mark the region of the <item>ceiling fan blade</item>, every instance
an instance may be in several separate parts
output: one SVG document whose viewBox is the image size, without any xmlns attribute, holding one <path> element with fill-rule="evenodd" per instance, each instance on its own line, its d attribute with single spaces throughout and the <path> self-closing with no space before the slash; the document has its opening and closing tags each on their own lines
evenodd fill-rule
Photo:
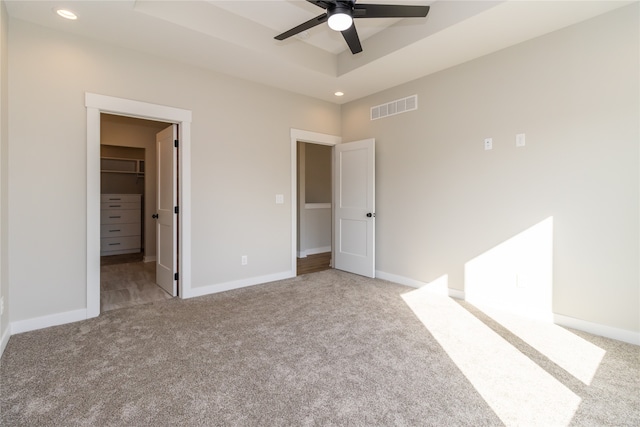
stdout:
<svg viewBox="0 0 640 427">
<path fill-rule="evenodd" d="M 333 5 L 337 2 L 333 1 L 315 0 L 307 0 L 308 2 L 313 4 L 326 10 L 330 5 Z"/>
<path fill-rule="evenodd" d="M 274 37 L 277 40 L 284 40 L 290 37 L 321 24 L 327 21 L 328 18 L 326 13 L 318 16 L 285 32 L 279 35 Z"/>
<path fill-rule="evenodd" d="M 390 5 L 368 4 L 354 4 L 353 15 L 354 18 L 396 18 L 419 17 L 426 17 L 430 8 L 429 6 L 403 5 Z"/>
<path fill-rule="evenodd" d="M 355 25 L 351 25 L 348 29 L 341 32 L 352 53 L 355 54 L 363 51 L 360 41 Z"/>
</svg>

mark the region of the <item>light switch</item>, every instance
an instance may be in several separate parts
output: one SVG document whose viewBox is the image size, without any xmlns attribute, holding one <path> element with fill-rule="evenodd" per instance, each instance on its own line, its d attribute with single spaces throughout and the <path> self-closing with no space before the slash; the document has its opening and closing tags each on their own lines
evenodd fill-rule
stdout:
<svg viewBox="0 0 640 427">
<path fill-rule="evenodd" d="M 284 204 L 284 195 L 280 194 L 276 194 L 276 204 Z"/>
<path fill-rule="evenodd" d="M 516 147 L 524 147 L 525 145 L 525 134 L 523 133 L 521 133 L 516 135 Z"/>
<path fill-rule="evenodd" d="M 491 150 L 492 148 L 492 138 L 485 138 L 484 141 L 484 149 L 487 150 Z"/>
</svg>

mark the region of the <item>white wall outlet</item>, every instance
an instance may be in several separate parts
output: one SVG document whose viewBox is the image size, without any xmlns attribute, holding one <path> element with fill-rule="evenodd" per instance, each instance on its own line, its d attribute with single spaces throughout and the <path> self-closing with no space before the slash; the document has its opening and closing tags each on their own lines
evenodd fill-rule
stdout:
<svg viewBox="0 0 640 427">
<path fill-rule="evenodd" d="M 4 310 L 4 297 L 0 297 L 0 317 L 3 314 Z"/>
<path fill-rule="evenodd" d="M 282 194 L 276 194 L 275 200 L 276 198 L 276 204 L 284 204 L 284 195 Z"/>
<path fill-rule="evenodd" d="M 523 133 L 519 133 L 521 134 L 516 134 L 516 147 L 524 147 L 525 145 L 525 134 Z"/>
<path fill-rule="evenodd" d="M 484 141 L 484 149 L 487 150 L 491 150 L 492 148 L 492 138 L 485 138 Z"/>
<path fill-rule="evenodd" d="M 248 257 L 245 255 L 244 254 L 241 258 L 241 265 L 247 265 L 248 263 Z"/>
</svg>

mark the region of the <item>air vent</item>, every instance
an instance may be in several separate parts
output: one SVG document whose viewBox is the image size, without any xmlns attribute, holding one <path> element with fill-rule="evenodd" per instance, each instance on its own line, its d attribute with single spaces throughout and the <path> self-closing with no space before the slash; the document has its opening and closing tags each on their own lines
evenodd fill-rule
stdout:
<svg viewBox="0 0 640 427">
<path fill-rule="evenodd" d="M 372 107 L 370 111 L 371 116 L 371 120 L 375 120 L 386 117 L 414 110 L 417 110 L 417 95 L 413 95 L 408 97 L 397 100 L 387 103 Z"/>
</svg>

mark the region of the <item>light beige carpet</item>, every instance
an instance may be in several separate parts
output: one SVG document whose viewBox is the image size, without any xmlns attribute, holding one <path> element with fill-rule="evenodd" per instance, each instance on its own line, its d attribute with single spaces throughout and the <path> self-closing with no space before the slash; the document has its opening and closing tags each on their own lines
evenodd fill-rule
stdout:
<svg viewBox="0 0 640 427">
<path fill-rule="evenodd" d="M 411 288 L 331 270 L 286 280 L 189 300 L 176 299 L 108 312 L 95 319 L 12 336 L 0 363 L 0 424 L 4 426 L 224 426 L 348 425 L 353 426 L 395 425 L 428 426 L 468 425 L 473 426 L 510 424 L 509 418 L 497 415 L 503 411 L 466 367 L 455 365 L 458 358 L 448 347 L 448 337 L 473 347 L 474 336 L 441 329 L 450 322 L 440 322 L 439 331 L 429 331 L 429 311 L 438 315 L 442 297 L 422 295 L 420 313 L 406 301 Z M 493 321 L 455 301 L 463 316 L 473 316 L 475 324 L 525 358 L 544 374 L 556 378 L 578 397 L 567 424 L 580 425 L 639 425 L 639 347 L 581 333 L 581 337 L 606 352 L 590 385 L 576 380 Z M 540 425 L 534 415 L 526 425 Z M 502 380 L 500 374 L 491 376 L 498 385 Z M 539 389 L 541 397 L 550 393 Z"/>
</svg>

